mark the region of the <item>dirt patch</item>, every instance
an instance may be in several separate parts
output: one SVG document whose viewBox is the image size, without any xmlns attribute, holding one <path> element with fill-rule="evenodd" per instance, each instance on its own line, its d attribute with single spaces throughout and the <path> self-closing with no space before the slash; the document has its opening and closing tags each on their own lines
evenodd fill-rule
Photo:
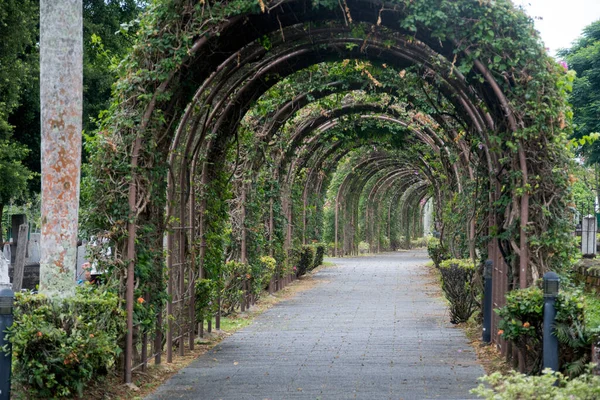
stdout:
<svg viewBox="0 0 600 400">
<path fill-rule="evenodd" d="M 476 316 L 473 316 L 469 322 L 455 325 L 458 328 L 464 331 L 477 356 L 477 360 L 482 366 L 487 374 L 498 372 L 505 374 L 512 369 L 506 362 L 504 358 L 494 344 L 488 344 L 481 341 L 482 326 L 477 321 Z M 432 264 L 428 264 L 424 266 L 427 272 L 428 281 L 426 286 L 427 290 L 426 295 L 433 297 L 443 297 L 445 302 L 441 288 L 441 277 L 437 268 Z"/>
<path fill-rule="evenodd" d="M 482 342 L 481 337 L 483 327 L 472 318 L 469 322 L 457 325 L 458 327 L 464 330 L 469 340 L 469 342 L 476 352 L 478 360 L 488 375 L 494 372 L 500 372 L 503 374 L 507 374 L 512 369 L 495 345 Z"/>
</svg>

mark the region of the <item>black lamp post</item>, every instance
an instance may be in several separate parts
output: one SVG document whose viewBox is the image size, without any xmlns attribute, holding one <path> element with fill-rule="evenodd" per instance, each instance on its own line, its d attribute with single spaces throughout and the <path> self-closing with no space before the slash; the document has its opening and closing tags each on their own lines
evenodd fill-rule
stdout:
<svg viewBox="0 0 600 400">
<path fill-rule="evenodd" d="M 13 312 L 14 292 L 7 286 L 0 287 L 0 400 L 10 400 L 11 370 L 12 356 L 10 352 L 6 354 L 2 352 L 1 348 L 7 344 L 10 351 L 10 343 L 5 338 L 5 333 L 6 329 L 13 325 Z"/>
<path fill-rule="evenodd" d="M 559 347 L 558 340 L 553 333 L 553 327 L 555 322 L 556 312 L 555 304 L 559 291 L 560 278 L 555 272 L 547 272 L 543 278 L 544 305 L 543 320 L 543 368 L 549 368 L 555 371 L 559 371 Z"/>
<path fill-rule="evenodd" d="M 492 272 L 493 264 L 492 260 L 486 260 L 484 267 L 484 287 L 483 310 L 483 326 L 482 341 L 485 343 L 491 343 L 491 330 L 492 308 Z"/>
</svg>

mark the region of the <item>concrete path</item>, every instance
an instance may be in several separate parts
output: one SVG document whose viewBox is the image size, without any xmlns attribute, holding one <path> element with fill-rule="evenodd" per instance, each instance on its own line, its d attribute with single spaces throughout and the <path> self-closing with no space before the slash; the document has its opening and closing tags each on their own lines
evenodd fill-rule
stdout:
<svg viewBox="0 0 600 400">
<path fill-rule="evenodd" d="M 428 260 L 425 251 L 411 251 L 366 257 L 334 259 L 338 266 L 324 269 L 314 275 L 321 283 L 314 288 L 276 306 L 257 318 L 253 324 L 230 337 L 169 380 L 147 399 L 274 399 L 461 399 L 472 398 L 467 391 L 477 385 L 477 378 L 484 373 L 462 331 L 450 325 L 447 310 L 437 287 L 422 267 Z"/>
</svg>

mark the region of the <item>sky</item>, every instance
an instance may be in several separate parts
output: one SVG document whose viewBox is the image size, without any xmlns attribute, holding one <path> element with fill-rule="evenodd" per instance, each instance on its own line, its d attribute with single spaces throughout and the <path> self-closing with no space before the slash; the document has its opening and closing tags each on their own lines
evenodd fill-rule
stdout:
<svg viewBox="0 0 600 400">
<path fill-rule="evenodd" d="M 534 17 L 536 29 L 540 32 L 541 37 L 546 45 L 550 50 L 550 54 L 554 55 L 559 48 L 568 48 L 577 37 L 581 36 L 583 28 L 596 20 L 600 19 L 600 0 L 513 0 L 514 4 L 523 6 L 529 15 Z"/>
</svg>

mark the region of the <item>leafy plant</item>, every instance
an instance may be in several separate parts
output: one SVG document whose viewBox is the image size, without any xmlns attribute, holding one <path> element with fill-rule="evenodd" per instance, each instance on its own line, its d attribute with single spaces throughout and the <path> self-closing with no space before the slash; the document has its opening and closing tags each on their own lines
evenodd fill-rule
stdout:
<svg viewBox="0 0 600 400">
<path fill-rule="evenodd" d="M 470 391 L 482 398 L 492 400 L 536 400 L 541 399 L 564 400 L 594 400 L 600 398 L 600 376 L 596 376 L 591 373 L 591 367 L 587 366 L 586 373 L 574 379 L 570 379 L 559 373 L 546 370 L 539 376 L 532 376 L 512 371 L 508 375 L 503 375 L 497 372 L 479 379 L 483 382 L 476 388 Z"/>
<path fill-rule="evenodd" d="M 241 262 L 231 260 L 226 263 L 223 272 L 224 280 L 223 278 L 222 300 L 223 308 L 231 312 L 241 304 L 244 294 L 244 283 L 251 278 L 249 265 Z"/>
<path fill-rule="evenodd" d="M 435 238 L 431 238 L 427 244 L 427 249 L 429 256 L 433 261 L 435 266 L 439 268 L 441 263 L 445 260 L 451 258 L 449 251 L 440 241 L 440 240 Z"/>
<path fill-rule="evenodd" d="M 260 258 L 262 277 L 261 281 L 263 288 L 266 288 L 272 279 L 275 275 L 277 263 L 273 257 L 269 256 L 264 256 Z"/>
<path fill-rule="evenodd" d="M 362 241 L 360 243 L 359 241 L 358 249 L 360 254 L 365 254 L 369 253 L 370 249 L 370 247 L 369 243 Z"/>
<path fill-rule="evenodd" d="M 472 260 L 450 259 L 440 263 L 440 269 L 442 280 L 442 289 L 447 299 L 450 303 L 450 310 L 451 322 L 455 324 L 467 321 L 475 310 L 477 305 L 473 285 L 473 278 L 475 270 Z"/>
<path fill-rule="evenodd" d="M 525 361 L 525 372 L 532 374 L 537 374 L 541 371 L 542 351 L 544 298 L 542 290 L 535 287 L 525 289 L 515 290 L 507 294 L 505 306 L 496 310 L 499 317 L 499 332 L 505 340 L 509 340 L 519 349 Z M 560 343 L 560 370 L 570 376 L 576 376 L 583 372 L 585 365 L 589 360 L 594 326 L 586 326 L 586 304 L 593 305 L 598 304 L 592 300 L 586 301 L 586 297 L 580 290 L 561 291 L 556 301 L 557 314 L 553 331 Z M 593 306 L 589 310 L 593 316 L 594 311 Z"/>
<path fill-rule="evenodd" d="M 119 307 L 119 298 L 115 293 L 90 285 L 86 285 L 78 288 L 75 296 L 61 301 L 53 301 L 43 295 L 30 293 L 16 293 L 15 298 L 14 323 L 8 330 L 8 339 L 12 345 L 13 363 L 13 380 L 24 387 L 31 398 L 53 398 L 70 397 L 81 394 L 86 383 L 107 374 L 114 366 L 121 352 L 117 344 L 125 332 L 125 311 Z"/>
<path fill-rule="evenodd" d="M 323 263 L 323 259 L 325 254 L 326 247 L 326 243 L 318 243 L 314 245 L 315 251 L 314 260 L 313 265 L 311 269 L 317 268 L 319 266 Z"/>
<path fill-rule="evenodd" d="M 315 248 L 310 245 L 304 245 L 299 249 L 298 249 L 296 254 L 298 255 L 296 266 L 296 276 L 299 277 L 305 275 L 308 271 L 312 270 L 314 266 L 315 252 Z"/>
<path fill-rule="evenodd" d="M 215 282 L 213 280 L 205 279 L 201 279 L 196 282 L 195 289 L 195 314 L 197 323 L 211 318 L 216 308 L 217 287 Z"/>
</svg>

